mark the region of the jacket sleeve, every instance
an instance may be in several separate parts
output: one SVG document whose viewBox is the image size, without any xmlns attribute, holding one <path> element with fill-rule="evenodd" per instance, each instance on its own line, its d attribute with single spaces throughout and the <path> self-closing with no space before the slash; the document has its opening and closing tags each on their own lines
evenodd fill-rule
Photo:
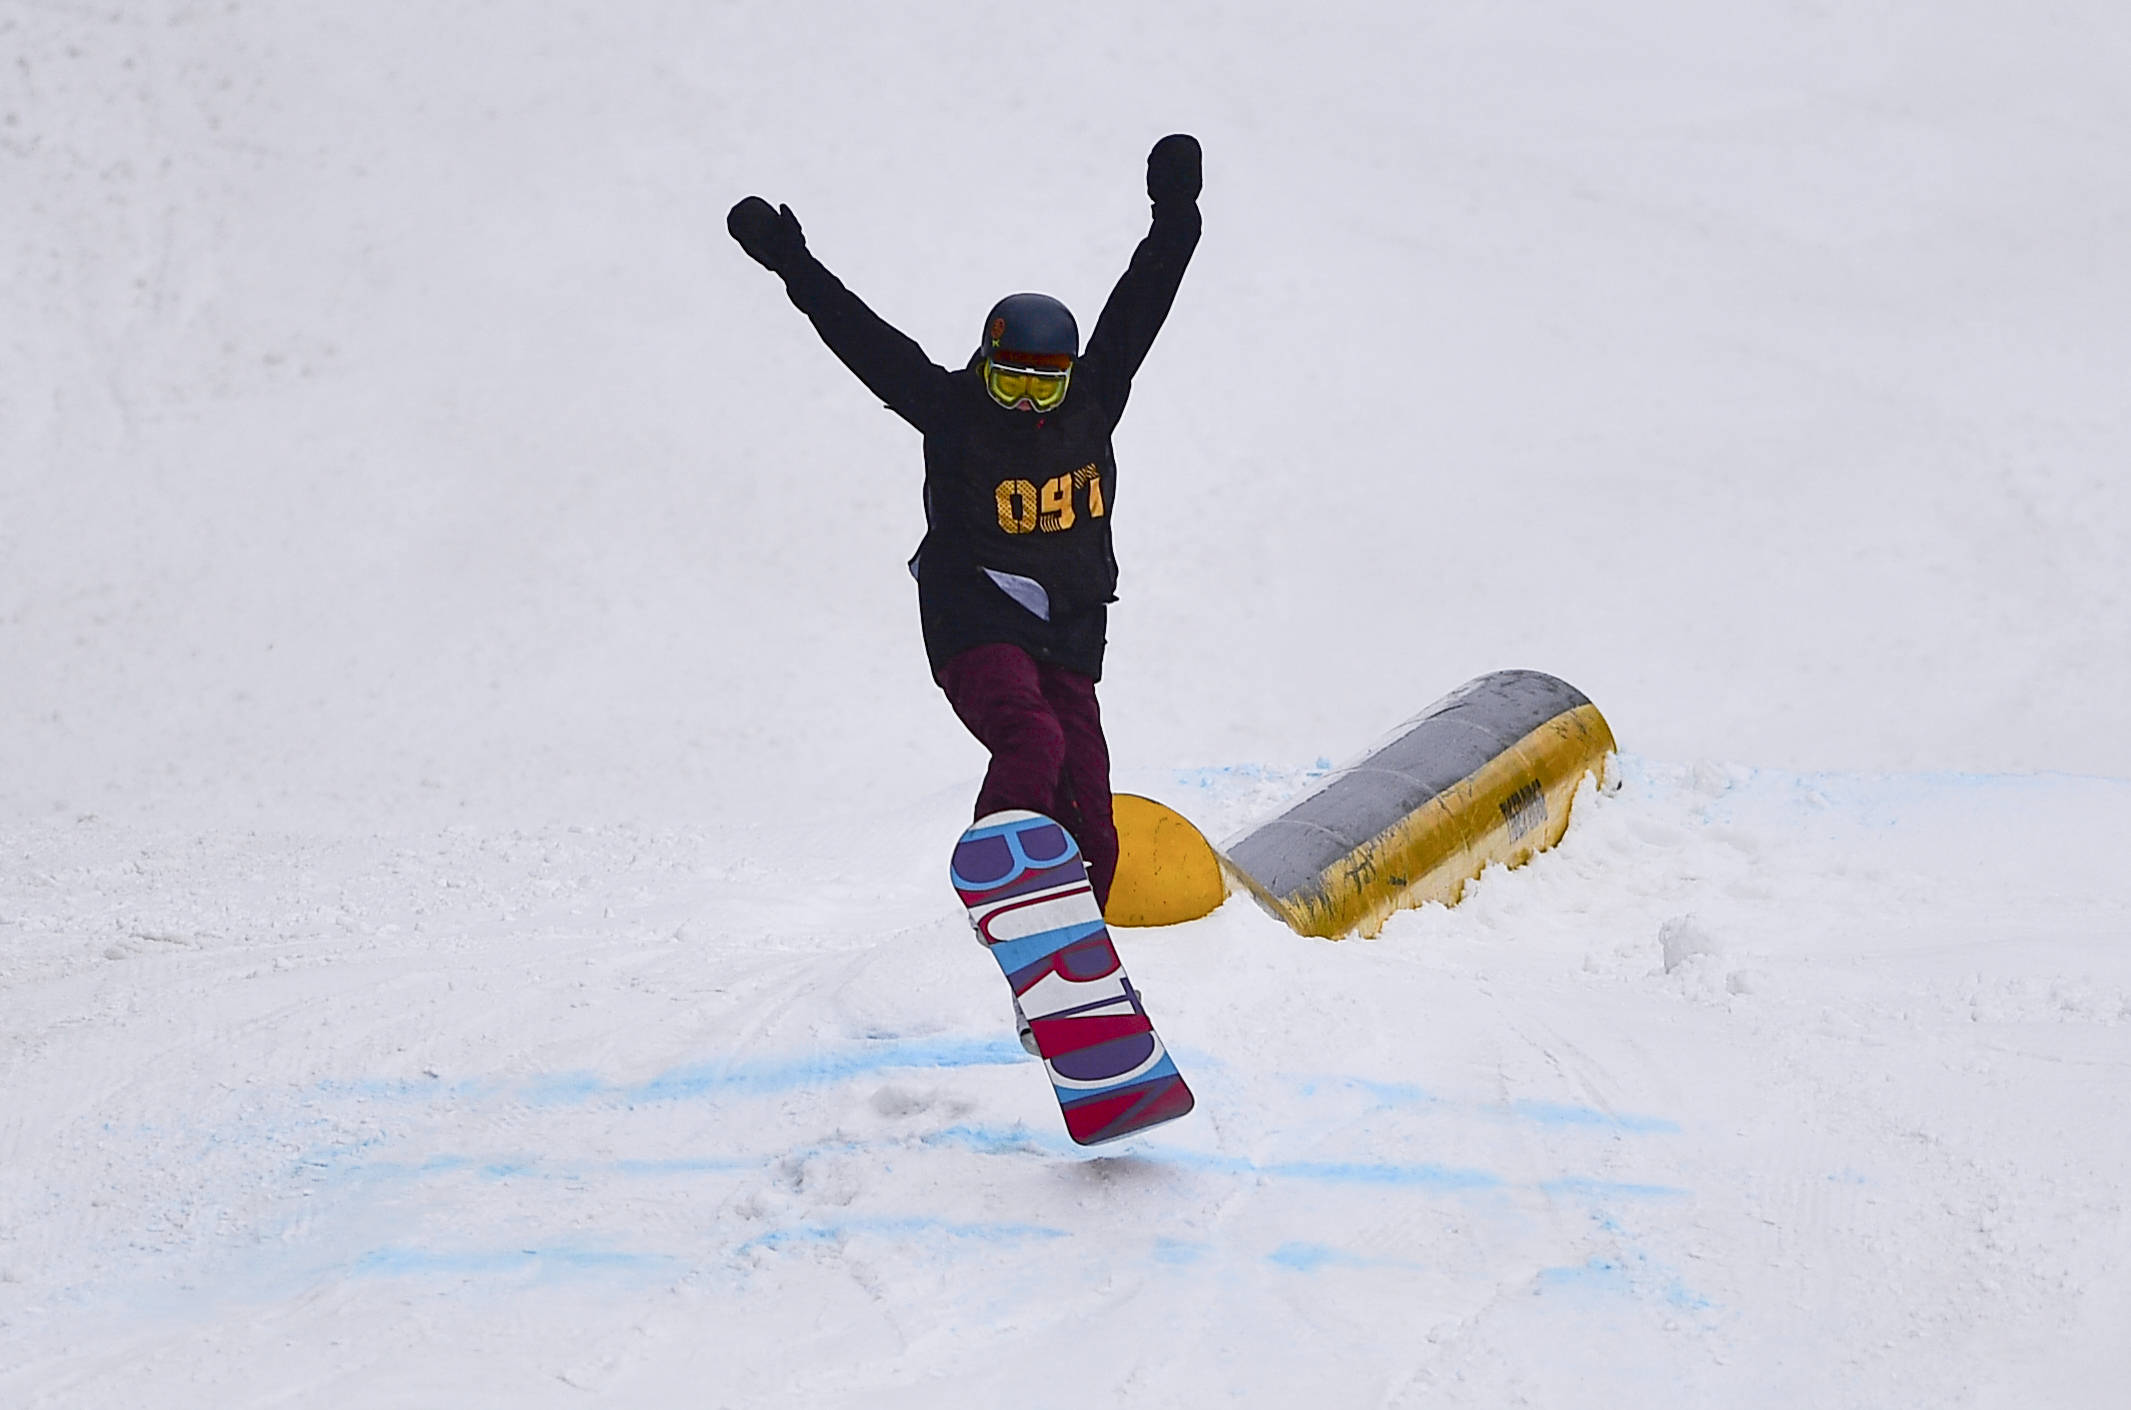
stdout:
<svg viewBox="0 0 2131 1410">
<path fill-rule="evenodd" d="M 1108 298 L 1076 370 L 1076 378 L 1086 378 L 1114 418 L 1122 414 L 1133 380 L 1168 315 L 1201 233 L 1201 217 L 1195 200 L 1156 204 L 1149 233 L 1139 242 L 1127 269 Z"/>
<path fill-rule="evenodd" d="M 951 387 L 948 371 L 932 362 L 917 343 L 880 318 L 810 254 L 784 276 L 788 297 L 807 316 L 826 345 L 886 406 L 923 434 L 940 425 Z"/>
</svg>

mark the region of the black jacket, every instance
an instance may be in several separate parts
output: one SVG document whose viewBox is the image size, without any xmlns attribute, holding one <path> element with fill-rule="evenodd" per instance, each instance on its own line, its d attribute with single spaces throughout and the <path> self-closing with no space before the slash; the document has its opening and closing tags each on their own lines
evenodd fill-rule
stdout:
<svg viewBox="0 0 2131 1410">
<path fill-rule="evenodd" d="M 960 371 L 948 372 L 870 309 L 809 254 L 784 274 L 789 296 L 840 360 L 887 405 L 923 435 L 927 532 L 910 564 L 918 583 L 922 629 L 932 672 L 969 647 L 1000 642 L 1020 645 L 1036 658 L 1100 679 L 1108 604 L 1118 581 L 1109 525 L 1117 490 L 1111 435 L 1125 408 L 1133 379 L 1168 313 L 1201 232 L 1196 202 L 1156 204 L 1151 227 L 1109 298 L 1074 368 L 1065 402 L 1048 414 L 1001 408 L 982 386 L 981 353 Z"/>
</svg>

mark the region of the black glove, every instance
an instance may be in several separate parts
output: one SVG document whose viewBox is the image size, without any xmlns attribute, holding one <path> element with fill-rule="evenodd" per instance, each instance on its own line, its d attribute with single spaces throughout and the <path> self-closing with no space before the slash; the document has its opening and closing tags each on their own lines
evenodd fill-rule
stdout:
<svg viewBox="0 0 2131 1410">
<path fill-rule="evenodd" d="M 750 196 L 737 203 L 728 214 L 727 230 L 748 255 L 766 268 L 781 275 L 788 272 L 807 251 L 800 224 L 788 205 L 772 208 L 763 198 Z"/>
<path fill-rule="evenodd" d="M 1147 161 L 1147 189 L 1150 199 L 1157 204 L 1175 201 L 1186 202 L 1196 201 L 1202 188 L 1202 153 L 1198 140 L 1187 134 L 1173 134 L 1158 141 L 1150 152 Z"/>
</svg>

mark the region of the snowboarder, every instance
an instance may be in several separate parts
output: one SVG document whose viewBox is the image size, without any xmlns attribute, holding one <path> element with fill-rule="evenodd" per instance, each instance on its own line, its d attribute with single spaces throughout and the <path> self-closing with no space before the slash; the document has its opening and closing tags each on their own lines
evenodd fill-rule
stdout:
<svg viewBox="0 0 2131 1410">
<path fill-rule="evenodd" d="M 1109 527 L 1117 490 L 1111 439 L 1138 370 L 1166 318 L 1200 234 L 1201 149 L 1194 137 L 1176 133 L 1154 144 L 1146 163 L 1152 222 L 1081 350 L 1077 324 L 1065 305 L 1047 295 L 1021 292 L 999 301 L 986 318 L 979 346 L 961 371 L 949 372 L 867 307 L 811 254 L 793 211 L 751 195 L 731 208 L 727 229 L 748 255 L 783 279 L 788 295 L 847 369 L 924 437 L 926 534 L 911 560 L 929 666 L 958 717 L 991 754 L 974 816 L 1022 808 L 1058 819 L 1079 842 L 1098 901 L 1106 904 L 1118 861 L 1107 751 L 1096 698 L 1117 574 Z"/>
</svg>

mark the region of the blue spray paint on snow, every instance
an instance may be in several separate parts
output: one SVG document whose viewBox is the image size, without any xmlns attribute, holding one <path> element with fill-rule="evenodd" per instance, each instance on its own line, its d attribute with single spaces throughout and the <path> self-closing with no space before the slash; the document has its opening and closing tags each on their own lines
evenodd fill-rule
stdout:
<svg viewBox="0 0 2131 1410">
<path fill-rule="evenodd" d="M 1068 1153 L 1064 1143 L 1055 1139 L 1046 1140 L 1024 1126 L 1017 1125 L 1003 1130 L 968 1126 L 947 1127 L 924 1135 L 919 1139 L 927 1146 L 952 1146 L 973 1150 L 985 1155 L 1051 1155 Z"/>
<path fill-rule="evenodd" d="M 1675 1134 L 1681 1131 L 1679 1124 L 1666 1118 L 1609 1112 L 1599 1109 L 1555 1103 L 1519 1100 L 1510 1104 L 1509 1111 L 1520 1118 L 1544 1125 L 1591 1127 L 1630 1133 L 1656 1133 Z"/>
<path fill-rule="evenodd" d="M 417 1162 L 374 1161 L 350 1165 L 337 1172 L 347 1178 L 371 1180 L 408 1179 L 463 1172 L 484 1180 L 530 1179 L 572 1182 L 603 1175 L 635 1179 L 669 1178 L 759 1170 L 774 1160 L 803 1157 L 826 1150 L 856 1148 L 851 1142 L 765 1156 L 726 1157 L 622 1158 L 607 1160 L 568 1159 L 559 1163 L 528 1155 L 504 1158 L 476 1157 L 453 1154 L 436 1155 Z"/>
<path fill-rule="evenodd" d="M 1309 1076 L 1298 1079 L 1296 1090 L 1301 1097 L 1317 1097 L 1336 1094 L 1356 1094 L 1382 1107 L 1396 1108 L 1436 1103 L 1437 1098 L 1416 1084 L 1403 1082 L 1387 1082 L 1358 1077 L 1339 1075 L 1335 1076 Z"/>
<path fill-rule="evenodd" d="M 772 1251 L 799 1244 L 840 1244 L 856 1236 L 867 1235 L 903 1241 L 949 1240 L 1007 1244 L 1069 1237 L 1068 1231 L 1050 1226 L 1021 1222 L 959 1222 L 929 1217 L 910 1216 L 904 1217 L 863 1217 L 828 1223 L 794 1225 L 765 1232 L 737 1246 L 735 1254 L 760 1249 Z"/>
<path fill-rule="evenodd" d="M 1505 1181 L 1491 1172 L 1425 1163 L 1281 1161 L 1260 1162 L 1237 1156 L 1143 1143 L 1133 1147 L 1129 1158 L 1155 1166 L 1179 1170 L 1258 1178 L 1287 1179 L 1331 1184 L 1397 1186 L 1446 1190 L 1475 1190 L 1500 1188 Z M 1050 1156 L 1085 1154 L 1062 1140 L 1040 1137 L 1022 1127 L 1001 1131 L 958 1125 L 922 1137 L 925 1144 L 958 1146 L 985 1154 Z"/>
<path fill-rule="evenodd" d="M 1153 1248 L 1153 1256 L 1157 1262 L 1173 1266 L 1187 1266 L 1200 1262 L 1211 1250 L 1211 1245 L 1200 1241 L 1189 1241 L 1163 1237 L 1156 1239 Z"/>
<path fill-rule="evenodd" d="M 1620 1182 L 1583 1177 L 1564 1177 L 1540 1182 L 1538 1188 L 1549 1195 L 1594 1199 L 1676 1199 L 1689 1197 L 1690 1192 L 1681 1188 L 1661 1185 Z"/>
<path fill-rule="evenodd" d="M 1421 1187 L 1443 1190 L 1473 1190 L 1501 1188 L 1505 1183 L 1501 1177 L 1489 1172 L 1437 1165 L 1343 1162 L 1279 1162 L 1252 1166 L 1252 1172 L 1273 1177 L 1332 1183 Z"/>
<path fill-rule="evenodd" d="M 675 1068 L 638 1082 L 617 1082 L 589 1072 L 551 1073 L 519 1080 L 377 1080 L 319 1084 L 318 1093 L 367 1100 L 512 1100 L 535 1106 L 630 1105 L 735 1097 L 772 1096 L 799 1089 L 828 1087 L 857 1078 L 895 1071 L 1016 1066 L 1029 1060 L 1017 1043 L 1002 1035 L 993 1037 L 869 1042 L 833 1050 L 767 1059 L 721 1059 Z M 1545 1126 L 1634 1134 L 1677 1134 L 1682 1127 L 1668 1118 L 1542 1101 L 1514 1101 L 1506 1107 L 1481 1108 Z M 1458 1109 L 1417 1084 L 1341 1074 L 1311 1074 L 1292 1078 L 1301 1097 L 1354 1095 L 1382 1108 L 1438 1107 L 1446 1111 Z M 1222 1065 L 1209 1054 L 1179 1054 L 1196 1069 L 1211 1070 Z"/>
<path fill-rule="evenodd" d="M 607 1168 L 617 1175 L 633 1177 L 661 1177 L 733 1172 L 759 1168 L 762 1162 L 758 1160 L 706 1157 L 702 1158 L 625 1159 L 613 1161 Z"/>
<path fill-rule="evenodd" d="M 439 1079 L 320 1088 L 363 1100 L 412 1098 L 441 1107 L 472 1098 L 519 1103 L 535 1108 L 628 1107 L 826 1088 L 877 1073 L 1028 1065 L 1018 1044 L 1005 1036 L 866 1041 L 819 1052 L 759 1059 L 723 1059 L 673 1069 L 633 1083 L 589 1073 L 548 1074 L 524 1079 L 446 1082 Z M 434 1153 L 413 1162 L 374 1161 L 378 1135 L 306 1154 L 306 1178 L 583 1182 L 590 1179 L 675 1180 L 736 1175 L 824 1153 L 865 1154 L 885 1166 L 897 1153 L 958 1148 L 984 1156 L 1087 1163 L 1090 1154 L 1053 1132 L 1011 1127 L 957 1126 L 923 1134 L 840 1141 L 752 1154 L 586 1159 L 567 1153 Z M 1155 1178 L 1180 1179 L 1209 1175 L 1235 1180 L 1368 1188 L 1441 1196 L 1491 1195 L 1519 1188 L 1590 1201 L 1680 1199 L 1689 1193 L 1675 1187 L 1572 1176 L 1514 1186 L 1497 1172 L 1429 1161 L 1256 1159 L 1141 1140 L 1107 1157 Z M 1663 1134 L 1681 1129 L 1668 1119 L 1526 1100 L 1502 1106 L 1444 1102 L 1417 1084 L 1341 1074 L 1317 1074 L 1296 1079 L 1304 1096 L 1333 1099 L 1345 1110 L 1422 1110 L 1513 1119 L 1608 1134 Z M 902 1239 L 1003 1241 L 1068 1237 L 1066 1231 L 1037 1225 L 980 1225 L 914 1217 L 799 1225 L 758 1235 L 741 1248 L 772 1249 L 863 1234 Z M 375 1275 L 424 1272 L 493 1273 L 625 1266 L 622 1253 L 564 1249 L 453 1253 L 388 1248 L 370 1256 L 362 1271 Z M 1273 1262 L 1299 1272 L 1363 1264 L 1329 1245 L 1297 1243 L 1276 1251 Z M 1152 1251 L 1156 1261 L 1179 1266 L 1203 1256 L 1204 1246 L 1166 1239 Z"/>
<path fill-rule="evenodd" d="M 668 1255 L 648 1254 L 623 1250 L 564 1246 L 541 1248 L 448 1251 L 401 1247 L 380 1248 L 358 1257 L 348 1270 L 354 1276 L 385 1277 L 490 1275 L 530 1271 L 545 1274 L 556 1272 L 634 1271 L 669 1268 L 680 1261 Z"/>
<path fill-rule="evenodd" d="M 1410 1261 L 1356 1253 L 1326 1245 L 1306 1242 L 1290 1242 L 1282 1245 L 1266 1256 L 1268 1261 L 1296 1272 L 1313 1273 L 1327 1267 L 1358 1268 L 1415 1268 L 1421 1266 Z"/>
<path fill-rule="evenodd" d="M 1646 1255 L 1637 1252 L 1620 1258 L 1594 1256 L 1580 1266 L 1543 1268 L 1536 1276 L 1535 1291 L 1592 1292 L 1643 1297 L 1652 1295 L 1682 1312 L 1712 1308 L 1711 1301 L 1689 1287 L 1678 1277 L 1651 1266 Z"/>
<path fill-rule="evenodd" d="M 532 1105 L 549 1106 L 592 1103 L 611 1094 L 614 1089 L 612 1085 L 592 1074 L 583 1072 L 564 1072 L 537 1076 L 523 1081 L 514 1094 L 516 1098 Z"/>
<path fill-rule="evenodd" d="M 774 1095 L 801 1088 L 830 1086 L 857 1077 L 898 1070 L 1008 1066 L 1028 1061 L 1017 1041 L 1003 1036 L 978 1039 L 952 1037 L 920 1041 L 885 1041 L 796 1056 L 770 1059 L 719 1059 L 672 1069 L 640 1082 L 615 1082 L 590 1072 L 549 1073 L 514 1081 L 499 1079 L 370 1079 L 319 1083 L 314 1090 L 321 1095 L 371 1100 L 436 1102 L 440 1099 L 482 1101 L 511 1100 L 537 1106 L 652 1103 L 717 1097 Z"/>
<path fill-rule="evenodd" d="M 1028 1060 L 1017 1041 L 998 1037 L 982 1039 L 951 1038 L 920 1042 L 889 1042 L 769 1061 L 716 1061 L 674 1069 L 641 1083 L 616 1085 L 593 1079 L 568 1093 L 566 1100 L 584 1101 L 614 1099 L 632 1103 L 687 1100 L 716 1095 L 769 1095 L 805 1087 L 828 1086 L 860 1076 L 899 1069 L 946 1069 L 1017 1064 Z"/>
<path fill-rule="evenodd" d="M 1581 1105 L 1524 1099 L 1503 1104 L 1468 1104 L 1445 1099 L 1413 1083 L 1378 1080 L 1343 1074 L 1305 1074 L 1286 1077 L 1299 1097 L 1318 1100 L 1345 1095 L 1359 1096 L 1383 1108 L 1400 1109 L 1427 1106 L 1447 1113 L 1473 1113 L 1495 1118 L 1507 1117 L 1553 1128 L 1585 1128 L 1623 1134 L 1678 1134 L 1682 1129 L 1678 1122 L 1660 1116 L 1615 1112 Z"/>
</svg>

